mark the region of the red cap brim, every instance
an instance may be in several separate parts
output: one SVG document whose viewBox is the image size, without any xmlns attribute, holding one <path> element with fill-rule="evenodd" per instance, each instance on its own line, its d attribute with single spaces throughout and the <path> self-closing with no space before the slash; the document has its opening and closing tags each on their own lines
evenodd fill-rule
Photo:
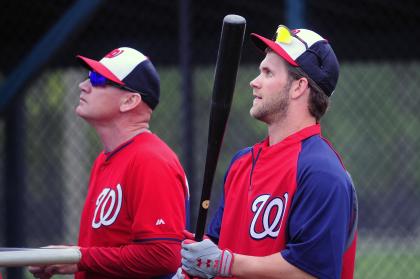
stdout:
<svg viewBox="0 0 420 279">
<path fill-rule="evenodd" d="M 119 79 L 108 69 L 102 64 L 98 61 L 79 55 L 75 57 L 79 58 L 84 65 L 93 70 L 104 76 L 106 78 L 116 83 L 121 85 L 125 85 L 125 83 Z"/>
<path fill-rule="evenodd" d="M 260 50 L 265 51 L 267 47 L 271 49 L 277 54 L 287 61 L 290 65 L 297 67 L 299 66 L 290 56 L 281 46 L 273 41 L 254 33 L 250 33 L 251 39 L 254 43 Z"/>
</svg>

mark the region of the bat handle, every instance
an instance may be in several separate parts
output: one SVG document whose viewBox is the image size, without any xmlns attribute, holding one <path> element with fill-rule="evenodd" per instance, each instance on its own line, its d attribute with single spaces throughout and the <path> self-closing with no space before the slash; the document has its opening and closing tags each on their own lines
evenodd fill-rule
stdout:
<svg viewBox="0 0 420 279">
<path fill-rule="evenodd" d="M 195 235 L 194 237 L 195 241 L 201 241 L 203 240 L 204 232 L 204 226 L 198 226 L 196 229 Z M 199 214 L 198 221 L 199 222 L 201 222 L 201 224 L 205 224 L 206 220 L 206 216 L 202 214 Z"/>
</svg>

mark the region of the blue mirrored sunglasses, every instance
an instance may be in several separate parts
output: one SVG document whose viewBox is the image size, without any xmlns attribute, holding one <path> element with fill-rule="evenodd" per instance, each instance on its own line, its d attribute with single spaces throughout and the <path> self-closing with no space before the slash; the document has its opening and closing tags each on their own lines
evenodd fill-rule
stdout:
<svg viewBox="0 0 420 279">
<path fill-rule="evenodd" d="M 123 85 L 121 85 L 110 80 L 105 77 L 99 73 L 95 71 L 89 71 L 89 79 L 92 85 L 92 86 L 96 87 L 109 85 L 125 90 L 132 92 L 141 93 L 135 90 Z"/>
</svg>

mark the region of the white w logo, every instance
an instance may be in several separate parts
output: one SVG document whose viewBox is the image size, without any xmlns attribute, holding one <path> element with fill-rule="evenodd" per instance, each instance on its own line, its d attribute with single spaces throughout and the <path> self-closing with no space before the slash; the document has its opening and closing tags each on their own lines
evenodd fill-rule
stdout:
<svg viewBox="0 0 420 279">
<path fill-rule="evenodd" d="M 268 236 L 274 238 L 278 236 L 281 226 L 281 224 L 288 199 L 288 193 L 284 193 L 284 200 L 278 197 L 273 198 L 265 208 L 265 204 L 269 201 L 270 195 L 266 194 L 260 196 L 255 199 L 252 205 L 252 210 L 255 214 L 250 227 L 250 233 L 252 238 L 257 239 L 262 239 Z M 257 233 L 256 226 L 257 222 L 261 213 L 262 213 L 262 220 L 260 220 L 263 230 L 258 232 Z M 275 217 L 270 224 L 270 215 L 273 210 L 275 210 Z"/>
<path fill-rule="evenodd" d="M 100 227 L 101 225 L 108 226 L 114 223 L 118 215 L 121 208 L 122 200 L 122 191 L 121 186 L 119 183 L 116 188 L 117 188 L 117 192 L 113 189 L 109 188 L 105 188 L 98 197 L 96 203 L 96 207 L 92 222 L 92 227 L 96 229 Z M 99 217 L 97 221 L 97 216 L 99 210 Z"/>
</svg>

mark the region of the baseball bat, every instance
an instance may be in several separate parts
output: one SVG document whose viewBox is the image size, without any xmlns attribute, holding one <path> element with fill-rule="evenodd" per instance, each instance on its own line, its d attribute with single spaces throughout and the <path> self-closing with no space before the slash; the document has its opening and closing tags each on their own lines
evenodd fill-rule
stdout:
<svg viewBox="0 0 420 279">
<path fill-rule="evenodd" d="M 43 265 L 56 264 L 73 264 L 79 262 L 81 258 L 81 254 L 79 250 L 74 248 L 0 248 L 0 267 L 11 267 Z"/>
<path fill-rule="evenodd" d="M 230 14 L 224 17 L 220 39 L 215 71 L 210 114 L 208 136 L 208 141 L 205 168 L 203 180 L 203 185 L 196 228 L 195 241 L 201 241 L 203 237 L 206 223 L 207 212 L 209 207 L 212 185 L 225 130 L 231 106 L 241 54 L 245 31 L 246 21 L 242 16 Z"/>
</svg>

